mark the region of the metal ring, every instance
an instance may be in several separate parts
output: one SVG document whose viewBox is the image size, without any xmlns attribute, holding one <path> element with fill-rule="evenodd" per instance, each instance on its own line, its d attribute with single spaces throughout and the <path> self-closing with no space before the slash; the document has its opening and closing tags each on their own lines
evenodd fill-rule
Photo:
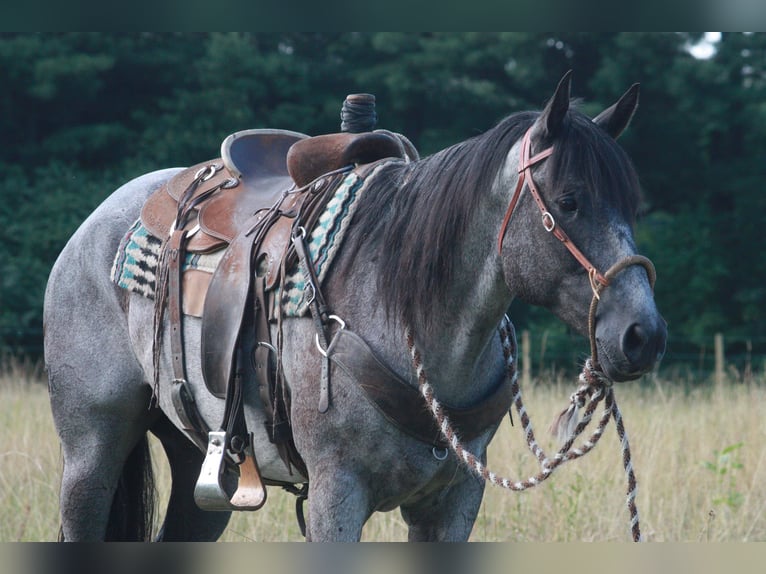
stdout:
<svg viewBox="0 0 766 574">
<path fill-rule="evenodd" d="M 263 367 L 269 368 L 270 362 L 268 358 L 271 355 L 267 355 L 266 359 L 265 364 L 259 363 L 256 353 L 258 348 L 263 347 L 267 348 L 274 356 L 278 361 L 278 352 L 276 348 L 268 342 L 262 341 L 257 341 L 254 348 L 251 353 L 250 356 L 251 365 L 255 371 L 265 368 Z"/>
<path fill-rule="evenodd" d="M 206 166 L 201 168 L 197 171 L 195 175 L 195 179 L 201 178 L 201 181 L 207 181 L 213 177 L 217 171 L 215 164 L 210 166 Z"/>
<path fill-rule="evenodd" d="M 198 223 L 188 231 L 186 237 L 189 238 L 195 234 L 200 230 L 200 224 Z M 172 236 L 176 229 L 176 222 L 174 221 L 171 225 L 168 236 Z"/>
<path fill-rule="evenodd" d="M 445 447 L 440 449 L 435 446 L 432 449 L 432 453 L 435 459 L 442 461 L 447 459 L 449 453 L 449 449 Z M 442 450 L 443 454 L 439 452 Z"/>
<path fill-rule="evenodd" d="M 556 226 L 555 220 L 548 210 L 542 213 L 542 223 L 547 232 L 551 232 Z"/>
<path fill-rule="evenodd" d="M 298 226 L 292 238 L 293 243 L 294 242 L 298 239 L 304 239 L 306 235 L 306 231 L 304 227 L 302 226 Z"/>
<path fill-rule="evenodd" d="M 323 357 L 328 358 L 327 351 L 322 348 L 319 342 L 319 336 L 318 332 L 315 336 L 315 344 L 319 352 Z M 327 319 L 335 321 L 340 325 L 340 330 L 344 330 L 346 327 L 346 323 L 339 317 L 335 315 L 329 315 Z"/>
<path fill-rule="evenodd" d="M 319 337 L 318 333 L 316 334 L 315 335 L 315 343 L 316 347 L 321 355 L 325 358 L 329 357 L 328 356 L 327 352 L 323 349 L 322 348 L 319 342 Z"/>
<path fill-rule="evenodd" d="M 275 354 L 277 354 L 277 350 L 274 346 L 269 343 L 263 341 L 259 341 L 256 343 L 256 347 L 265 347 L 271 351 Z"/>
</svg>

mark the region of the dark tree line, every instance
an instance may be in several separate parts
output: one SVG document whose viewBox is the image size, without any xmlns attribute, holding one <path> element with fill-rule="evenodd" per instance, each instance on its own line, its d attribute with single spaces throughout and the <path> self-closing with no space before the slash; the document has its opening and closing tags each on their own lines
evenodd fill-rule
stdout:
<svg viewBox="0 0 766 574">
<path fill-rule="evenodd" d="M 740 340 L 766 341 L 766 259 L 762 253 L 766 127 L 766 34 L 723 33 L 712 58 L 698 60 L 687 51 L 701 36 L 681 33 L 571 33 L 61 33 L 0 35 L 0 65 L 4 80 L 0 98 L 0 348 L 39 352 L 42 330 L 42 299 L 48 271 L 64 243 L 89 212 L 122 182 L 153 169 L 197 163 L 217 155 L 221 139 L 235 130 L 272 126 L 313 134 L 339 131 L 339 106 L 348 92 L 375 93 L 380 126 L 407 134 L 425 155 L 485 130 L 512 111 L 540 108 L 565 70 L 574 69 L 574 91 L 586 113 L 597 113 L 636 81 L 642 84 L 640 109 L 622 142 L 634 160 L 642 180 L 644 203 L 636 231 L 640 249 L 654 260 L 658 270 L 657 299 L 670 324 L 671 339 L 705 342 L 718 330 Z M 558 329 L 549 315 L 519 306 L 514 319 L 521 326 Z"/>
</svg>

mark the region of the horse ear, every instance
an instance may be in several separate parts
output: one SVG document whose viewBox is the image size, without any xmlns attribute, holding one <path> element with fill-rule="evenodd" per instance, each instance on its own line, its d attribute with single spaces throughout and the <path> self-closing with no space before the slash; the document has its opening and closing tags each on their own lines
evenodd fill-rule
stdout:
<svg viewBox="0 0 766 574">
<path fill-rule="evenodd" d="M 638 106 L 640 84 L 634 83 L 618 101 L 595 117 L 592 121 L 601 127 L 616 140 L 623 131 L 624 131 L 630 122 Z"/>
<path fill-rule="evenodd" d="M 537 120 L 537 125 L 535 129 L 536 135 L 542 139 L 548 140 L 554 138 L 557 134 L 562 126 L 565 115 L 569 109 L 570 101 L 571 77 L 573 71 L 569 70 L 563 76 L 558 85 L 554 94 L 547 104 Z"/>
</svg>

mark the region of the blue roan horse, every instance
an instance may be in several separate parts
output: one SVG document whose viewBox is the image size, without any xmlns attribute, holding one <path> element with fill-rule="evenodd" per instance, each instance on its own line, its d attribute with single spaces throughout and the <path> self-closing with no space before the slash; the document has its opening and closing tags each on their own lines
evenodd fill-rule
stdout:
<svg viewBox="0 0 766 574">
<path fill-rule="evenodd" d="M 570 107 L 570 80 L 567 74 L 543 111 L 514 113 L 487 132 L 421 160 L 391 162 L 379 170 L 361 198 L 341 247 L 321 286 L 329 311 L 368 344 L 379 362 L 414 388 L 418 387 L 404 332 L 411 328 L 435 394 L 443 404 L 462 409 L 478 405 L 505 382 L 506 373 L 498 326 L 514 297 L 547 308 L 576 330 L 586 335 L 593 277 L 548 229 L 554 221 L 595 267 L 602 271 L 636 252 L 631 228 L 639 199 L 638 178 L 628 157 L 615 140 L 629 122 L 637 104 L 637 85 L 593 120 Z M 205 455 L 185 433 L 167 390 L 174 375 L 169 350 L 163 345 L 156 402 L 153 398 L 154 303 L 150 299 L 117 287 L 109 277 L 118 246 L 150 195 L 181 169 L 166 169 L 137 177 L 114 192 L 82 225 L 63 250 L 50 275 L 45 302 L 45 348 L 52 411 L 63 448 L 64 461 L 60 500 L 63 540 L 146 539 L 152 535 L 147 523 L 147 432 L 160 437 L 172 470 L 172 490 L 159 538 L 165 540 L 216 540 L 224 530 L 232 512 L 201 510 L 192 496 Z M 454 456 L 440 457 L 433 443 L 412 436 L 390 421 L 362 390 L 368 377 L 331 365 L 330 407 L 323 413 L 317 407 L 323 358 L 315 344 L 316 328 L 310 315 L 271 322 L 272 341 L 278 341 L 294 445 L 304 461 L 307 477 L 286 466 L 265 430 L 263 409 L 254 380 L 244 380 L 244 415 L 264 481 L 308 485 L 307 540 L 358 540 L 371 513 L 399 508 L 409 528 L 409 540 L 461 541 L 469 538 L 485 488 Z M 657 311 L 646 271 L 635 265 L 620 273 L 601 294 L 595 332 L 602 369 L 614 381 L 631 381 L 651 369 L 664 352 L 667 326 Z M 185 371 L 200 414 L 210 427 L 216 429 L 224 414 L 224 401 L 205 390 L 200 357 L 201 320 L 184 316 Z M 552 147 L 552 155 L 527 170 L 538 187 L 547 215 L 541 225 L 541 209 L 525 184 L 513 210 L 508 209 L 516 188 L 524 134 L 529 134 L 532 156 Z M 500 421 L 495 417 L 464 445 L 483 458 Z"/>
</svg>

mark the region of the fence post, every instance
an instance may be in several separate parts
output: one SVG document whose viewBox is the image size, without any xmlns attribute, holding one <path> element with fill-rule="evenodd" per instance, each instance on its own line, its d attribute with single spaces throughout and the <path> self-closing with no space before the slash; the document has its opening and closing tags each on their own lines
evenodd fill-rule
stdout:
<svg viewBox="0 0 766 574">
<path fill-rule="evenodd" d="M 531 382 L 531 351 L 530 334 L 528 330 L 522 330 L 522 382 L 524 386 L 529 386 Z"/>
<path fill-rule="evenodd" d="M 719 386 L 723 384 L 725 375 L 724 337 L 722 333 L 716 333 L 714 338 L 715 352 L 715 384 Z"/>
</svg>

